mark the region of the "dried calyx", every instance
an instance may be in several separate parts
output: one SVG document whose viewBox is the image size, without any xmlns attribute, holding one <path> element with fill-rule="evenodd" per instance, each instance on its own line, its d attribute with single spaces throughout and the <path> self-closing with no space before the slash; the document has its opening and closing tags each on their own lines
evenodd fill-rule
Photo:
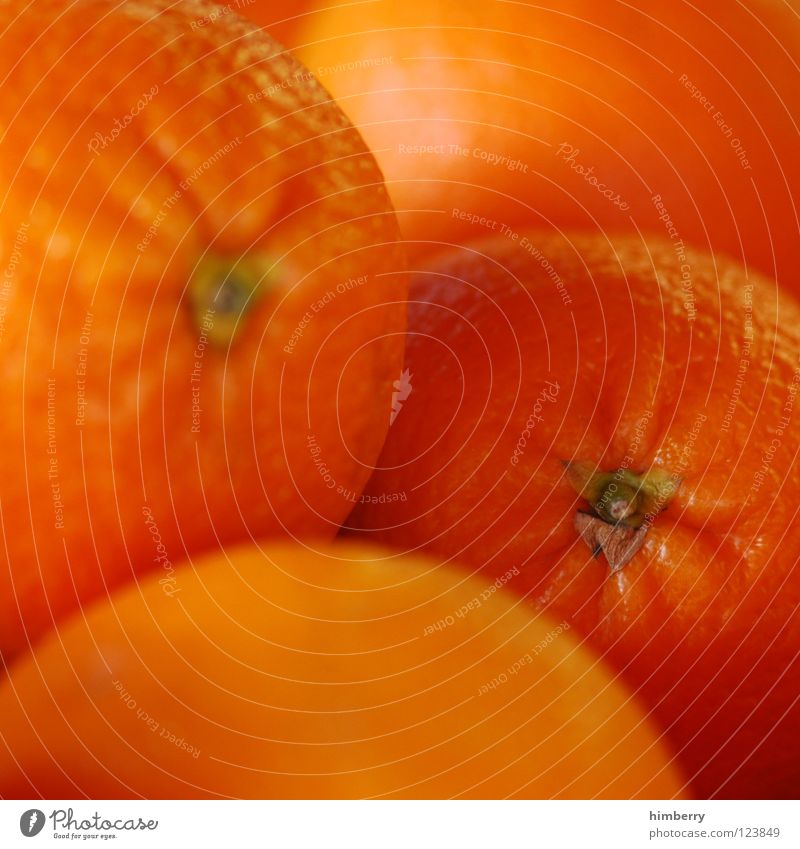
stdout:
<svg viewBox="0 0 800 849">
<path fill-rule="evenodd" d="M 625 566 L 643 545 L 647 531 L 656 515 L 667 506 L 678 490 L 681 479 L 663 469 L 653 469 L 639 475 L 625 468 L 604 472 L 590 463 L 564 461 L 566 477 L 575 490 L 590 503 L 590 511 L 577 511 L 575 518 L 575 528 L 596 557 L 603 551 L 613 573 Z"/>
<path fill-rule="evenodd" d="M 188 285 L 188 295 L 194 326 L 205 335 L 210 342 L 218 346 L 228 346 L 233 340 L 235 335 L 244 325 L 247 313 L 262 297 L 274 287 L 275 264 L 269 256 L 256 253 L 232 257 L 213 254 L 206 255 L 195 268 Z"/>
</svg>

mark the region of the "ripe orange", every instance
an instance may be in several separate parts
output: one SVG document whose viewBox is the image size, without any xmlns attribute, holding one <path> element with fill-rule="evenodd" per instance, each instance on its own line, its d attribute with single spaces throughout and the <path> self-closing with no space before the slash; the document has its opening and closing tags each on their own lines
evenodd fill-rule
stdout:
<svg viewBox="0 0 800 849">
<path fill-rule="evenodd" d="M 797 775 L 800 741 L 796 733 L 800 701 L 800 521 L 800 404 L 800 310 L 789 296 L 776 297 L 774 284 L 737 266 L 664 242 L 560 236 L 523 231 L 444 253 L 413 274 L 406 363 L 411 388 L 392 426 L 376 472 L 355 512 L 353 524 L 405 550 L 427 548 L 493 576 L 518 568 L 513 584 L 526 598 L 569 622 L 623 675 L 664 727 L 700 796 L 795 796 L 800 789 Z M 643 472 L 650 472 L 651 499 L 660 485 L 678 489 L 653 509 L 644 502 L 618 513 L 613 499 L 607 512 L 646 532 L 643 546 L 619 571 L 611 572 L 615 551 L 595 557 L 580 537 L 593 538 L 577 511 L 602 515 L 601 493 L 611 484 L 640 498 Z M 587 467 L 607 474 L 591 505 L 576 493 L 574 470 Z"/>
<path fill-rule="evenodd" d="M 567 624 L 531 614 L 498 583 L 490 585 L 420 557 L 398 559 L 386 551 L 349 544 L 315 550 L 286 544 L 229 550 L 178 570 L 173 596 L 164 593 L 155 576 L 72 619 L 14 667 L 0 691 L 0 793 L 7 798 L 215 797 L 285 798 L 410 797 L 668 798 L 680 795 L 682 782 L 634 701 L 591 655 L 571 640 Z"/>
<path fill-rule="evenodd" d="M 378 169 L 360 137 L 318 84 L 260 30 L 232 14 L 208 23 L 218 7 L 211 3 L 176 4 L 162 0 L 123 4 L 102 0 L 19 0 L 0 7 L 0 127 L 2 286 L 0 294 L 0 369 L 5 403 L 0 432 L 5 457 L 0 488 L 3 543 L 0 549 L 0 651 L 6 659 L 63 614 L 140 570 L 158 567 L 167 580 L 184 553 L 255 534 L 333 534 L 368 476 L 388 426 L 393 382 L 401 370 L 405 288 L 394 216 Z"/>
<path fill-rule="evenodd" d="M 307 16 L 314 13 L 316 4 L 315 0 L 284 0 L 280 3 L 276 3 L 272 0 L 231 0 L 226 4 L 221 4 L 223 15 L 237 13 L 247 18 L 267 30 L 270 35 L 284 44 L 293 42 L 298 28 L 306 22 Z"/>
<path fill-rule="evenodd" d="M 484 230 L 523 220 L 528 226 L 585 227 L 662 233 L 670 227 L 695 246 L 729 253 L 797 288 L 796 270 L 800 263 L 800 162 L 795 154 L 800 137 L 800 115 L 796 95 L 800 49 L 800 17 L 786 4 L 775 0 L 642 2 L 567 0 L 531 3 L 500 0 L 440 0 L 430 3 L 383 0 L 367 3 L 333 0 L 305 18 L 288 43 L 320 79 L 362 131 L 382 167 L 406 236 L 424 241 L 477 239 Z"/>
</svg>

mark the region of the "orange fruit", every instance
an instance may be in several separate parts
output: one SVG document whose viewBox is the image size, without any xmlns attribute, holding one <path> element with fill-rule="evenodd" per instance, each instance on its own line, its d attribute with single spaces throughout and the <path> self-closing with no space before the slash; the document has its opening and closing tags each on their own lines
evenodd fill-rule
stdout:
<svg viewBox="0 0 800 849">
<path fill-rule="evenodd" d="M 796 768 L 800 747 L 796 732 L 800 699 L 800 521 L 800 411 L 795 403 L 800 382 L 800 309 L 789 296 L 776 297 L 774 284 L 729 262 L 687 249 L 679 255 L 672 243 L 521 232 L 448 251 L 413 270 L 406 364 L 410 388 L 395 417 L 376 471 L 355 512 L 351 524 L 407 552 L 425 548 L 493 577 L 519 569 L 510 586 L 557 618 L 565 620 L 623 675 L 666 731 L 699 796 L 792 797 L 800 790 Z M 585 476 L 581 498 L 572 482 L 583 467 L 605 474 L 596 493 Z M 644 545 L 629 552 L 630 538 L 644 528 Z M 655 507 L 654 485 L 671 490 Z M 594 556 L 584 539 L 607 548 Z M 620 552 L 633 554 L 617 571 Z"/>
<path fill-rule="evenodd" d="M 218 7 L 210 3 L 140 2 L 21 0 L 0 7 L 0 72 L 5 92 L 0 109 L 0 170 L 4 192 L 0 229 L 4 275 L 0 304 L 0 363 L 6 404 L 0 430 L 5 456 L 0 492 L 4 541 L 0 555 L 0 651 L 6 659 L 76 605 L 145 569 L 159 569 L 166 580 L 185 553 L 252 535 L 307 534 L 332 537 L 364 483 L 389 423 L 392 384 L 401 370 L 405 288 L 395 218 L 378 169 L 359 135 L 318 84 L 268 36 L 233 13 L 208 23 Z M 280 83 L 297 74 L 303 82 L 286 90 Z"/>
<path fill-rule="evenodd" d="M 316 3 L 312 0 L 285 0 L 278 5 L 272 0 L 232 0 L 227 5 L 222 4 L 222 15 L 236 13 L 246 17 L 266 30 L 273 37 L 282 43 L 292 42 L 298 29 L 307 20 L 307 16 L 314 12 Z"/>
<path fill-rule="evenodd" d="M 381 165 L 407 237 L 425 242 L 470 240 L 522 220 L 528 226 L 630 230 L 662 235 L 670 229 L 694 247 L 726 252 L 796 288 L 796 268 L 800 265 L 798 128 L 800 119 L 796 93 L 800 55 L 800 18 L 787 4 L 770 0 L 626 3 L 571 0 L 530 3 L 499 0 L 441 0 L 425 3 L 383 0 L 363 4 L 341 0 L 316 4 L 320 10 L 305 16 L 289 42 L 362 131 Z"/>
<path fill-rule="evenodd" d="M 680 795 L 682 783 L 657 737 L 627 693 L 590 654 L 572 640 L 566 623 L 530 613 L 497 582 L 491 585 L 421 557 L 398 558 L 385 551 L 352 544 L 314 549 L 275 543 L 261 550 L 247 546 L 215 554 L 177 570 L 175 594 L 167 595 L 155 576 L 121 591 L 74 618 L 17 663 L 0 687 L 0 790 L 5 798 L 236 797 L 262 798 L 441 797 L 673 798 Z"/>
</svg>

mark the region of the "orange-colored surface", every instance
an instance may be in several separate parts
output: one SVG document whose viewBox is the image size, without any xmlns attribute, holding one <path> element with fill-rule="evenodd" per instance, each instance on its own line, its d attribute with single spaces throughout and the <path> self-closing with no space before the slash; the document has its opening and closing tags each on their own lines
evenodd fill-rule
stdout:
<svg viewBox="0 0 800 849">
<path fill-rule="evenodd" d="M 283 44 L 294 43 L 298 29 L 306 25 L 310 15 L 315 14 L 321 4 L 315 0 L 282 0 L 278 3 L 273 0 L 232 0 L 227 5 L 230 11 L 226 14 L 234 13 L 247 18 L 267 30 L 270 35 Z"/>
<path fill-rule="evenodd" d="M 357 132 L 314 80 L 283 88 L 304 70 L 256 27 L 230 15 L 208 23 L 218 6 L 200 3 L 28 0 L 0 6 L 0 141 L 2 308 L 0 315 L 0 379 L 3 385 L 0 578 L 0 651 L 6 659 L 68 610 L 143 570 L 155 568 L 165 573 L 188 552 L 253 534 L 300 533 L 332 537 L 368 475 L 388 425 L 393 380 L 400 371 L 405 294 L 395 221 L 378 169 Z M 214 297 L 229 270 L 238 276 L 248 296 Z M 319 472 L 321 461 L 335 487 Z"/>
<path fill-rule="evenodd" d="M 305 17 L 288 41 L 359 127 L 378 158 L 407 236 L 425 241 L 479 238 L 482 229 L 457 216 L 473 212 L 498 223 L 663 233 L 657 195 L 681 236 L 697 247 L 730 253 L 796 289 L 800 252 L 798 208 L 800 117 L 795 83 L 800 52 L 800 18 L 786 3 L 761 0 L 727 3 L 709 0 L 695 2 L 560 0 L 533 3 L 492 0 L 376 0 L 365 4 L 339 0 Z"/>
<path fill-rule="evenodd" d="M 398 558 L 383 550 L 350 544 L 316 551 L 288 545 L 233 549 L 183 567 L 176 575 L 175 594 L 167 596 L 155 576 L 94 606 L 52 635 L 14 668 L 0 690 L 0 796 L 29 798 L 204 797 L 480 797 L 669 798 L 680 796 L 683 783 L 635 702 L 594 657 L 575 643 L 562 622 L 531 614 L 513 595 L 424 557 Z"/>
<path fill-rule="evenodd" d="M 351 522 L 401 550 L 431 549 L 494 577 L 519 568 L 511 584 L 532 602 L 567 620 L 616 667 L 653 711 L 685 764 L 698 796 L 791 796 L 797 793 L 799 664 L 800 542 L 800 406 L 800 309 L 787 295 L 777 300 L 774 283 L 697 252 L 677 253 L 673 243 L 581 236 L 570 239 L 524 231 L 449 251 L 413 272 L 407 356 L 411 390 L 400 406 L 375 473 Z M 609 472 L 622 467 L 638 473 L 657 466 L 683 479 L 674 500 L 655 519 L 641 550 L 623 570 L 612 576 L 604 556 L 594 560 L 572 524 L 581 501 L 564 476 L 563 459 L 590 462 Z"/>
</svg>

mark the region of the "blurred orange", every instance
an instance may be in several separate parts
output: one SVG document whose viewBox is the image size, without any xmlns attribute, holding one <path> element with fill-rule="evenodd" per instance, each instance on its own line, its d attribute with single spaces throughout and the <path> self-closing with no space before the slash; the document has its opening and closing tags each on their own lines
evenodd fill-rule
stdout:
<svg viewBox="0 0 800 849">
<path fill-rule="evenodd" d="M 800 245 L 797 202 L 800 192 L 798 64 L 800 60 L 800 20 L 794 10 L 778 0 L 743 0 L 734 4 L 708 0 L 641 0 L 510 2 L 503 0 L 434 0 L 422 3 L 392 0 L 358 3 L 334 0 L 305 18 L 289 42 L 362 131 L 382 167 L 406 236 L 422 240 L 464 240 L 518 221 L 530 225 L 662 233 L 671 229 L 696 247 L 731 253 L 799 291 Z"/>
<path fill-rule="evenodd" d="M 0 652 L 6 660 L 63 614 L 141 569 L 159 569 L 166 576 L 185 554 L 229 540 L 280 533 L 333 536 L 368 476 L 388 426 L 393 382 L 401 368 L 406 292 L 395 219 L 377 167 L 359 135 L 307 72 L 259 29 L 209 4 L 178 4 L 162 0 L 123 4 L 104 0 L 17 0 L 0 6 L 0 127 L 0 169 L 4 194 L 0 223 L 3 283 L 0 293 L 0 369 L 5 403 L 0 432 L 5 457 L 0 492 L 4 541 L 0 551 Z"/>
<path fill-rule="evenodd" d="M 693 250 L 677 256 L 673 242 L 564 236 L 523 230 L 450 250 L 413 269 L 406 360 L 410 386 L 397 413 L 376 470 L 351 521 L 374 539 L 406 551 L 431 550 L 493 578 L 518 568 L 510 586 L 557 617 L 570 622 L 622 675 L 658 718 L 700 796 L 797 798 L 800 751 L 800 562 L 800 419 L 800 307 L 787 295 L 775 300 L 774 283 Z M 665 511 L 652 516 L 643 547 L 621 571 L 613 572 L 604 554 L 594 558 L 575 528 L 576 511 L 589 509 L 565 477 L 563 461 L 585 462 L 607 473 L 658 470 L 681 485 Z"/>
<path fill-rule="evenodd" d="M 529 614 L 498 582 L 488 584 L 424 558 L 397 558 L 385 551 L 350 544 L 316 551 L 288 545 L 230 550 L 180 568 L 169 596 L 155 577 L 89 609 L 43 641 L 34 655 L 20 660 L 0 689 L 0 793 L 4 798 L 233 797 L 329 798 L 372 797 L 675 798 L 683 786 L 659 740 L 630 697 L 587 652 L 571 639 L 567 623 Z"/>
</svg>

